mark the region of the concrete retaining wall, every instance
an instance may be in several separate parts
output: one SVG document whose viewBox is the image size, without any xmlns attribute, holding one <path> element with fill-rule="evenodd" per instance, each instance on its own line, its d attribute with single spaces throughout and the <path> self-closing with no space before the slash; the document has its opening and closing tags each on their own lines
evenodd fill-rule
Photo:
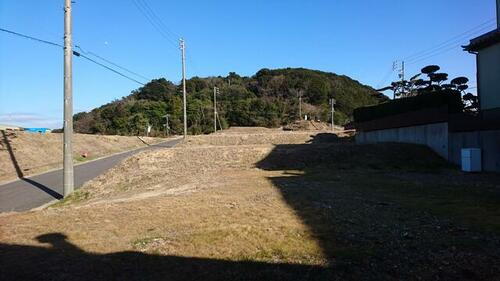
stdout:
<svg viewBox="0 0 500 281">
<path fill-rule="evenodd" d="M 461 148 L 482 148 L 482 166 L 483 170 L 488 171 L 500 172 L 500 130 L 464 132 L 448 132 L 448 123 L 438 123 L 432 124 L 417 126 L 362 132 L 358 132 L 356 136 L 356 143 L 394 142 L 420 144 L 426 145 L 432 149 L 441 156 L 454 164 L 461 165 Z"/>
<path fill-rule="evenodd" d="M 427 145 L 442 157 L 448 160 L 448 123 L 444 122 L 443 123 L 439 123 L 417 126 L 388 129 L 365 132 L 358 132 L 356 136 L 356 143 L 362 143 L 393 142 L 408 143 Z"/>
</svg>

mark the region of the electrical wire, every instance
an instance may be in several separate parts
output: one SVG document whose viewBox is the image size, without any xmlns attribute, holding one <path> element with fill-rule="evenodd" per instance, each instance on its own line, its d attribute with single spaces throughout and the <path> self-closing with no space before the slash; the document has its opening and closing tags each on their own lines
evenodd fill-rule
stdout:
<svg viewBox="0 0 500 281">
<path fill-rule="evenodd" d="M 417 57 L 424 55 L 424 56 L 429 52 L 433 52 L 436 48 L 440 48 L 444 45 L 446 45 L 457 40 L 462 40 L 463 37 L 469 37 L 471 32 L 472 33 L 477 33 L 479 28 L 480 29 L 482 30 L 488 27 L 495 21 L 495 18 L 492 18 L 487 21 L 480 24 L 466 31 L 447 40 L 442 42 L 439 44 L 427 49 L 418 52 L 404 58 L 405 61 L 413 60 Z"/>
<path fill-rule="evenodd" d="M 159 24 L 145 7 L 141 5 L 142 3 L 137 0 L 131 0 L 139 11 L 153 27 L 157 30 L 159 34 L 169 42 L 173 47 L 177 49 L 178 47 L 176 41 L 174 41 L 162 27 L 161 24 Z"/>
<path fill-rule="evenodd" d="M 496 18 L 492 18 L 466 31 L 438 44 L 433 47 L 420 51 L 409 56 L 403 59 L 407 65 L 412 65 L 426 60 L 431 58 L 445 53 L 463 45 L 457 43 L 469 38 L 474 35 L 470 33 L 475 34 L 485 31 L 483 30 L 494 28 L 493 24 Z M 388 79 L 394 70 L 392 68 L 391 71 L 387 73 L 378 85 L 377 89 L 383 86 L 380 86 Z"/>
<path fill-rule="evenodd" d="M 413 65 L 418 63 L 421 62 L 425 61 L 433 57 L 446 53 L 455 49 L 461 46 L 461 44 L 457 44 L 459 45 L 455 45 L 441 51 L 434 54 L 432 54 L 426 57 L 424 57 L 415 61 L 408 62 L 407 65 Z"/>
<path fill-rule="evenodd" d="M 96 61 L 82 54 L 75 51 L 73 51 L 73 55 L 84 58 L 85 59 L 98 65 L 123 77 L 137 83 L 141 85 L 145 85 L 145 84 L 116 70 L 110 67 Z M 9 30 L 1 28 L 0 27 L 0 31 L 4 32 L 21 37 L 32 40 L 42 43 L 57 47 L 64 48 L 64 46 L 60 44 L 53 42 L 37 38 Z"/>
<path fill-rule="evenodd" d="M 145 85 L 145 84 L 141 82 L 122 73 L 110 67 L 96 61 L 82 54 L 75 51 L 73 51 L 73 55 L 84 58 L 102 67 L 119 75 L 125 78 L 135 82 L 141 85 Z"/>
<path fill-rule="evenodd" d="M 382 86 L 383 88 L 383 84 L 385 84 L 390 77 L 392 73 L 393 75 L 394 70 L 392 66 L 390 69 L 383 78 L 377 85 L 377 89 L 381 88 Z"/>
<path fill-rule="evenodd" d="M 450 44 L 444 45 L 436 49 L 431 52 L 428 52 L 420 56 L 413 59 L 408 60 L 407 63 L 408 65 L 423 61 L 427 59 L 447 52 L 456 48 L 462 47 L 463 43 L 464 42 L 456 40 L 452 42 L 455 44 Z M 477 35 L 481 34 L 483 31 L 487 29 L 488 28 L 483 28 Z M 472 35 L 470 36 L 474 36 L 476 35 Z M 463 40 L 466 38 L 462 39 Z M 457 43 L 460 42 L 462 43 Z"/>
<path fill-rule="evenodd" d="M 175 39 L 178 38 L 182 37 L 181 36 L 177 34 L 167 27 L 163 21 L 154 11 L 149 5 L 147 2 L 147 0 L 137 0 L 143 4 L 143 5 L 157 21 L 163 28 L 168 33 L 172 35 Z"/>
<path fill-rule="evenodd" d="M 8 33 L 22 37 L 28 39 L 36 41 L 42 43 L 63 48 L 63 45 L 56 43 L 48 41 L 30 36 L 12 31 L 6 29 L 0 28 L 0 31 Z"/>
<path fill-rule="evenodd" d="M 176 49 L 178 49 L 178 46 L 176 40 L 182 36 L 174 32 L 170 29 L 167 26 L 164 22 L 151 7 L 146 0 L 132 0 L 137 9 L 141 12 L 148 22 L 157 30 L 159 34 L 163 37 Z M 190 64 L 195 70 L 199 72 L 199 68 L 188 48 L 186 50 L 186 61 L 190 63 Z"/>
<path fill-rule="evenodd" d="M 75 48 L 77 48 L 83 53 L 89 55 L 91 55 L 110 64 L 123 70 L 129 73 L 139 77 L 148 81 L 153 80 L 142 75 L 132 71 L 113 62 L 96 54 L 96 53 L 89 51 L 85 51 L 81 46 L 77 45 L 75 45 Z"/>
</svg>

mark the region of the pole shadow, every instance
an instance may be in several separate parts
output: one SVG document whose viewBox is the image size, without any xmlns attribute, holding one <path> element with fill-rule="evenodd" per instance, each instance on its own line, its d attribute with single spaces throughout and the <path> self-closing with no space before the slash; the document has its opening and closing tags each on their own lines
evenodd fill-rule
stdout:
<svg viewBox="0 0 500 281">
<path fill-rule="evenodd" d="M 17 175 L 19 179 L 30 184 L 35 187 L 51 196 L 56 199 L 61 199 L 64 197 L 60 193 L 40 183 L 28 178 L 25 178 L 24 174 L 16 158 L 13 147 L 12 147 L 10 138 L 16 137 L 14 132 L 8 134 L 5 130 L 1 130 L 2 137 L 2 141 L 3 145 L 8 152 L 12 163 L 15 169 Z"/>
<path fill-rule="evenodd" d="M 56 191 L 38 182 L 32 180 L 28 178 L 21 178 L 21 180 L 28 183 L 42 191 L 48 194 L 54 198 L 59 200 L 62 199 L 63 199 L 63 195 Z"/>
<path fill-rule="evenodd" d="M 11 140 L 9 140 L 9 137 L 14 138 L 12 137 L 16 137 L 15 133 L 11 133 L 7 134 L 5 130 L 1 130 L 2 136 L 2 141 L 3 145 L 8 152 L 12 163 L 15 169 L 16 173 L 19 178 L 23 178 L 24 176 L 22 169 L 21 169 L 17 160 L 14 153 L 14 150 L 11 145 Z"/>
</svg>

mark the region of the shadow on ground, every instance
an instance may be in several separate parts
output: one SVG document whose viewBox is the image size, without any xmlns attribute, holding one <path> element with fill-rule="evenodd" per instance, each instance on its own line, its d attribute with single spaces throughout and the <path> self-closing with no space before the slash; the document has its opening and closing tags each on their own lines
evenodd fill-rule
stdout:
<svg viewBox="0 0 500 281">
<path fill-rule="evenodd" d="M 433 191 L 432 189 L 450 188 L 444 180 L 434 182 L 419 179 L 444 176 L 454 168 L 425 146 L 407 144 L 355 145 L 351 138 L 339 138 L 335 135 L 326 133 L 314 136 L 308 144 L 289 144 L 279 145 L 264 159 L 256 164 L 261 170 L 284 171 L 283 175 L 268 178 L 280 192 L 284 200 L 310 230 L 320 246 L 337 278 L 353 280 L 496 280 L 500 274 L 500 251 L 490 249 L 500 247 L 498 236 L 472 231 L 460 225 L 456 225 L 446 216 L 441 218 L 430 214 L 420 203 L 432 198 L 432 204 L 439 205 L 440 194 L 447 191 Z M 448 198 L 444 196 L 441 204 L 449 204 L 448 200 L 469 204 L 467 195 L 474 201 L 473 195 L 465 193 L 464 197 Z M 410 180 L 401 180 L 397 178 L 399 174 L 409 175 Z M 400 196 L 385 196 L 392 193 Z"/>
<path fill-rule="evenodd" d="M 357 169 L 367 169 L 365 182 L 370 182 L 372 175 L 375 183 L 381 169 L 403 168 L 442 165 L 440 161 L 418 156 L 429 151 L 421 147 L 409 152 L 402 148 L 386 147 L 384 151 L 392 160 L 389 167 L 383 166 L 378 158 L 380 154 L 372 152 L 377 146 L 360 147 L 353 144 L 342 144 L 343 140 L 329 134 L 319 134 L 309 144 L 295 145 L 277 145 L 270 154 L 256 165 L 259 169 L 284 171 L 282 176 L 268 178 L 281 193 L 285 202 L 290 206 L 309 229 L 321 247 L 328 265 L 323 267 L 297 264 L 272 263 L 249 261 L 229 261 L 213 259 L 158 255 L 134 251 L 130 251 L 102 254 L 86 252 L 69 242 L 63 233 L 50 233 L 35 237 L 38 242 L 47 244 L 47 247 L 35 246 L 0 244 L 0 280 L 261 280 L 495 280 L 499 269 L 495 262 L 499 256 L 473 244 L 455 244 L 465 238 L 467 231 L 451 232 L 452 227 L 423 212 L 416 212 L 365 194 L 358 193 L 350 188 L 351 183 L 356 185 Z M 484 247 L 491 247 L 493 242 L 477 235 L 477 244 L 484 243 Z"/>
<path fill-rule="evenodd" d="M 86 252 L 66 240 L 66 235 L 59 233 L 52 233 L 35 237 L 40 243 L 47 243 L 50 247 L 39 247 L 33 246 L 0 244 L 0 280 L 7 280 L 313 280 L 324 279 L 328 277 L 328 270 L 316 267 L 299 265 L 262 263 L 249 261 L 235 262 L 221 260 L 170 256 L 154 255 L 131 251 L 108 254 L 99 254 Z"/>
<path fill-rule="evenodd" d="M 8 152 L 11 160 L 16 172 L 18 178 L 28 183 L 51 196 L 56 199 L 61 199 L 64 197 L 60 193 L 40 183 L 28 178 L 25 178 L 23 171 L 20 166 L 15 155 L 14 150 L 11 145 L 11 139 L 15 138 L 16 134 L 13 132 L 7 132 L 1 129 L 2 136 L 1 149 L 9 151 Z"/>
</svg>

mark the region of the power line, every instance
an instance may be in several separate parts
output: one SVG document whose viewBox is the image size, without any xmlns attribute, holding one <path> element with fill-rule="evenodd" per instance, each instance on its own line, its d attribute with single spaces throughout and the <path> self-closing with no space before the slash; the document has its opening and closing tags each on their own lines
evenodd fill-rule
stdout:
<svg viewBox="0 0 500 281">
<path fill-rule="evenodd" d="M 428 55 L 430 56 L 424 57 L 423 58 L 413 61 L 409 62 L 408 65 L 412 65 L 426 60 L 433 57 L 440 55 L 444 53 L 446 53 L 457 48 L 461 46 L 463 44 L 457 44 L 459 45 L 455 45 L 441 51 L 434 54 Z"/>
<path fill-rule="evenodd" d="M 146 80 L 146 81 L 153 80 L 142 75 L 132 71 L 113 62 L 98 55 L 97 54 L 90 51 L 85 51 L 81 46 L 75 45 L 75 47 L 85 54 L 91 55 L 100 59 L 106 62 L 123 70 L 129 73 L 139 77 Z"/>
<path fill-rule="evenodd" d="M 163 37 L 176 49 L 178 48 L 177 44 L 176 43 L 168 34 L 161 25 L 155 20 L 154 16 L 152 16 L 150 11 L 149 11 L 144 7 L 142 3 L 137 0 L 131 0 L 140 12 L 153 27 L 157 30 L 159 34 Z"/>
<path fill-rule="evenodd" d="M 122 73 L 114 69 L 96 61 L 80 53 L 73 51 L 73 55 L 84 58 L 100 66 L 117 74 L 125 78 L 137 83 L 141 85 L 145 85 L 145 84 L 141 82 Z"/>
<path fill-rule="evenodd" d="M 491 25 L 495 20 L 495 18 L 492 18 L 487 21 L 468 30 L 445 41 L 439 44 L 432 47 L 413 54 L 403 59 L 403 60 L 408 61 L 413 59 L 416 57 L 424 55 L 424 53 L 426 53 L 449 43 L 465 36 L 469 36 L 468 34 L 477 32 L 477 29 L 482 29 L 486 28 L 485 25 Z"/>
<path fill-rule="evenodd" d="M 157 21 L 163 28 L 163 29 L 169 33 L 175 38 L 179 38 L 182 37 L 178 34 L 177 34 L 167 27 L 161 18 L 155 13 L 153 9 L 148 5 L 147 0 L 137 0 L 143 4 L 143 5 Z"/>
<path fill-rule="evenodd" d="M 415 57 L 409 60 L 409 64 L 413 64 L 417 62 L 425 60 L 431 57 L 433 57 L 449 51 L 455 48 L 461 47 L 465 38 L 460 39 L 452 41 L 451 42 L 433 50 L 422 54 L 422 55 Z M 487 27 L 480 30 L 475 34 L 480 34 L 486 30 L 490 28 L 491 27 Z M 469 35 L 469 37 L 471 36 L 475 36 L 473 35 Z"/>
<path fill-rule="evenodd" d="M 390 77 L 392 73 L 393 75 L 394 69 L 393 65 L 382 79 L 377 85 L 377 88 L 379 88 L 383 87 L 383 83 L 384 85 Z"/>
<path fill-rule="evenodd" d="M 19 33 L 9 30 L 1 28 L 0 27 L 0 31 L 1 31 L 12 34 L 18 36 L 28 39 L 36 41 L 42 43 L 63 48 L 63 45 L 56 43 L 44 40 L 30 36 Z"/>
<path fill-rule="evenodd" d="M 125 78 L 137 83 L 141 85 L 145 85 L 145 84 L 116 70 L 110 67 L 96 61 L 82 54 L 75 51 L 73 51 L 73 55 L 78 56 L 76 57 L 81 57 L 98 65 L 119 75 Z M 37 38 L 9 30 L 1 28 L 0 27 L 0 31 L 4 32 L 21 37 L 32 40 L 42 43 L 57 47 L 64 48 L 63 45 L 53 42 Z M 103 58 L 102 58 L 100 59 L 107 60 Z"/>
</svg>

